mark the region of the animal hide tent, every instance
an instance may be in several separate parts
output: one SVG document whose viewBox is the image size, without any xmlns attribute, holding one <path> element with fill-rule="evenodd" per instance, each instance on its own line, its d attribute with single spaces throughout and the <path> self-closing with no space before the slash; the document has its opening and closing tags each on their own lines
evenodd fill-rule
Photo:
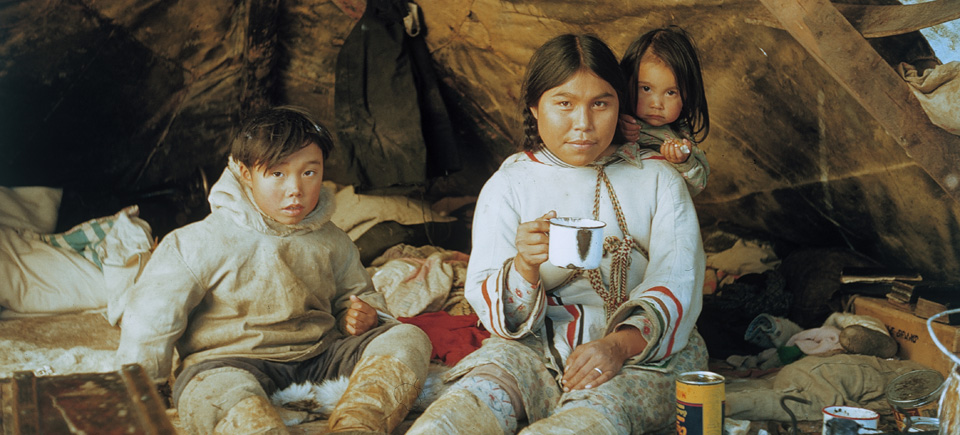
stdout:
<svg viewBox="0 0 960 435">
<path fill-rule="evenodd" d="M 837 274 L 843 265 L 881 265 L 920 272 L 925 280 L 960 281 L 960 139 L 956 112 L 928 113 L 937 100 L 956 103 L 960 86 L 958 51 L 934 52 L 920 29 L 935 29 L 960 46 L 960 36 L 938 26 L 960 21 L 960 1 L 936 0 L 907 5 L 894 0 L 665 0 L 415 0 L 0 0 L 0 187 L 45 186 L 62 189 L 57 218 L 44 220 L 55 234 L 135 204 L 156 238 L 208 214 L 208 186 L 224 168 L 231 140 L 244 117 L 266 106 L 286 104 L 303 106 L 338 135 L 336 148 L 325 162 L 324 178 L 337 185 L 338 204 L 352 215 L 337 220 L 357 243 L 365 260 L 373 260 L 387 246 L 418 241 L 468 252 L 471 200 L 504 158 L 513 153 L 520 132 L 518 101 L 523 70 L 535 48 L 560 33 L 591 33 L 603 38 L 619 56 L 636 37 L 652 28 L 677 25 L 687 29 L 700 49 L 711 123 L 710 134 L 701 145 L 711 165 L 709 184 L 694 200 L 707 248 L 738 247 L 724 233 L 772 243 L 752 246 L 772 259 L 785 258 L 781 272 L 802 274 L 817 269 Z M 29 318 L 1 325 L 8 332 L 29 324 L 45 330 L 19 340 L 3 337 L 8 359 L 55 373 L 105 371 L 120 331 L 92 313 L 72 318 Z M 816 324 L 821 294 L 807 294 L 800 316 Z M 384 222 L 386 210 L 403 210 L 405 218 Z M 803 286 L 822 289 L 837 284 L 809 279 Z M 765 286 L 799 282 L 789 276 Z M 92 333 L 78 337 L 77 325 Z"/>
<path fill-rule="evenodd" d="M 712 168 L 708 189 L 695 200 L 702 223 L 731 225 L 779 239 L 793 246 L 838 246 L 862 253 L 882 263 L 915 268 L 932 278 L 954 278 L 960 270 L 960 208 L 957 203 L 957 139 L 931 125 L 903 82 L 889 83 L 895 64 L 928 62 L 935 55 L 917 29 L 958 18 L 955 3 L 935 0 L 925 11 L 884 0 L 883 6 L 896 8 L 885 22 L 874 8 L 818 2 L 736 0 L 606 1 L 574 2 L 466 0 L 445 1 L 419 0 L 420 34 L 436 79 L 430 99 L 441 102 L 451 127 L 444 139 L 425 144 L 423 136 L 403 138 L 411 149 L 404 177 L 381 183 L 364 182 L 357 161 L 367 174 L 393 174 L 400 162 L 385 152 L 342 139 L 327 166 L 327 178 L 362 189 L 388 189 L 435 198 L 475 194 L 502 158 L 512 152 L 517 128 L 517 97 L 522 70 L 536 46 L 562 32 L 589 32 L 603 37 L 618 54 L 645 29 L 673 24 L 688 28 L 701 50 L 713 130 L 703 145 Z M 65 190 L 59 230 L 137 202 L 158 236 L 207 213 L 199 178 L 221 171 L 231 136 L 246 113 L 268 104 L 296 104 L 310 109 L 327 125 L 344 128 L 336 97 L 338 64 L 365 56 L 348 52 L 367 5 L 361 0 L 188 0 L 180 1 L 6 1 L 0 9 L 0 148 L 0 184 L 63 186 Z M 392 24 L 400 54 L 362 57 L 366 71 L 390 71 L 415 57 L 397 22 Z M 454 170 L 427 171 L 426 160 L 438 156 L 438 149 L 446 149 Z M 377 112 L 379 127 L 389 127 L 393 115 Z M 905 20 L 914 16 L 928 17 L 919 24 Z"/>
</svg>

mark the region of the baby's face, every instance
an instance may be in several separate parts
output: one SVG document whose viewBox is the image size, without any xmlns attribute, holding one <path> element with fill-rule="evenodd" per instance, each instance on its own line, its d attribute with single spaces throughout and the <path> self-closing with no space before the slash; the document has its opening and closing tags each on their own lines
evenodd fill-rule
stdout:
<svg viewBox="0 0 960 435">
<path fill-rule="evenodd" d="M 316 144 L 311 143 L 273 167 L 258 166 L 248 170 L 244 165 L 241 169 L 244 180 L 253 192 L 254 201 L 265 214 L 280 223 L 291 225 L 301 222 L 317 205 L 322 186 L 323 164 L 323 153 Z"/>
<path fill-rule="evenodd" d="M 683 106 L 680 91 L 673 70 L 661 59 L 647 52 L 642 56 L 638 70 L 637 103 L 636 112 L 638 117 L 653 126 L 660 126 L 670 124 L 678 119 Z"/>
</svg>

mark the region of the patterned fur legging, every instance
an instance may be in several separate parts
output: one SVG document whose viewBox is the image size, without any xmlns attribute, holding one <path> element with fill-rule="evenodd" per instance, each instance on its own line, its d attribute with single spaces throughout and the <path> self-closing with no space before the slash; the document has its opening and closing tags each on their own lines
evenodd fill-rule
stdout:
<svg viewBox="0 0 960 435">
<path fill-rule="evenodd" d="M 528 424 L 566 409 L 577 407 L 588 407 L 599 411 L 611 421 L 621 434 L 640 434 L 664 428 L 674 422 L 676 413 L 675 380 L 680 373 L 706 369 L 708 360 L 707 351 L 702 337 L 694 330 L 686 347 L 678 353 L 663 367 L 637 366 L 624 366 L 614 378 L 600 385 L 590 389 L 563 392 L 554 371 L 547 368 L 540 339 L 533 336 L 519 340 L 510 340 L 494 337 L 485 340 L 482 347 L 462 360 L 444 376 L 444 382 L 452 382 L 479 366 L 492 363 L 515 378 L 518 385 L 509 385 L 504 388 L 520 392 Z"/>
</svg>

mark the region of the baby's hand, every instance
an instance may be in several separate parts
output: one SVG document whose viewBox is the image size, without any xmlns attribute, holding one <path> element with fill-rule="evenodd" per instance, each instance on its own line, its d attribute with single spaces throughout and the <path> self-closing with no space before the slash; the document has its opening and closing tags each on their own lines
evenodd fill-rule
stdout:
<svg viewBox="0 0 960 435">
<path fill-rule="evenodd" d="M 346 331 L 354 336 L 360 335 L 368 331 L 378 323 L 377 311 L 370 305 L 363 301 L 355 295 L 350 295 L 351 304 L 344 319 Z"/>
<path fill-rule="evenodd" d="M 672 138 L 669 138 L 661 145 L 660 152 L 666 160 L 672 163 L 677 164 L 685 162 L 690 156 L 692 144 L 689 140 L 685 139 L 680 140 Z"/>
<path fill-rule="evenodd" d="M 619 118 L 618 124 L 625 139 L 629 142 L 636 142 L 639 138 L 639 133 L 641 129 L 641 126 L 635 118 L 627 114 L 622 114 Z"/>
</svg>

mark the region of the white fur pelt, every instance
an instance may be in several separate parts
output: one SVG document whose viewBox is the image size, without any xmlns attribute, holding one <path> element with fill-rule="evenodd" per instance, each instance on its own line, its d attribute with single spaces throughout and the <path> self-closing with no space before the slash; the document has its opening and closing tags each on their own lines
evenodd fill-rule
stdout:
<svg viewBox="0 0 960 435">
<path fill-rule="evenodd" d="M 309 382 L 291 385 L 272 394 L 270 398 L 273 405 L 295 411 L 306 411 L 295 414 L 284 415 L 285 423 L 292 425 L 319 418 L 325 418 L 329 416 L 348 387 L 349 379 L 342 375 L 340 378 L 324 381 L 318 384 Z M 410 411 L 423 411 L 442 394 L 447 387 L 441 380 L 441 375 L 450 368 L 439 364 L 431 364 L 424 385 L 413 406 Z M 293 418 L 295 421 L 286 421 Z"/>
<path fill-rule="evenodd" d="M 65 375 L 79 373 L 105 373 L 115 371 L 114 362 L 115 351 L 93 349 L 85 347 L 59 348 L 49 348 L 21 341 L 1 339 L 0 344 L 0 378 L 10 377 L 15 371 L 31 371 L 37 376 Z"/>
</svg>

